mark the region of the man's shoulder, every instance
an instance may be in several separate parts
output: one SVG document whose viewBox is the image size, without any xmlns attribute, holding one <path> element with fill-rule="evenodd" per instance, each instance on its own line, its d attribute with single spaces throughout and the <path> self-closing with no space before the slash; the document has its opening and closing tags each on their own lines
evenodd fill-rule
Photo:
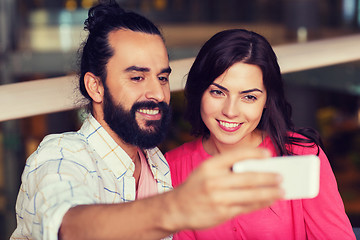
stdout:
<svg viewBox="0 0 360 240">
<path fill-rule="evenodd" d="M 55 134 L 51 134 L 46 136 L 40 143 L 37 149 L 32 155 L 33 156 L 46 154 L 47 156 L 57 155 L 61 152 L 65 151 L 70 152 L 80 152 L 81 149 L 86 149 L 89 145 L 87 139 L 81 133 L 77 132 L 65 132 L 67 133 Z"/>
<path fill-rule="evenodd" d="M 51 134 L 46 136 L 42 141 L 39 146 L 40 147 L 50 147 L 50 146 L 54 147 L 58 146 L 59 147 L 69 146 L 74 147 L 87 145 L 88 144 L 87 140 L 85 136 L 79 132 L 64 132 L 66 133 L 56 134 Z"/>
<path fill-rule="evenodd" d="M 40 172 L 45 175 L 54 170 L 60 163 L 69 162 L 75 162 L 79 164 L 87 165 L 89 162 L 88 160 L 90 155 L 92 154 L 92 150 L 87 143 L 86 138 L 76 132 L 66 132 L 68 133 L 56 134 L 52 134 L 45 137 L 40 144 L 36 150 L 27 158 L 24 170 L 23 176 L 25 176 L 30 172 L 36 170 L 39 176 L 41 176 Z"/>
</svg>

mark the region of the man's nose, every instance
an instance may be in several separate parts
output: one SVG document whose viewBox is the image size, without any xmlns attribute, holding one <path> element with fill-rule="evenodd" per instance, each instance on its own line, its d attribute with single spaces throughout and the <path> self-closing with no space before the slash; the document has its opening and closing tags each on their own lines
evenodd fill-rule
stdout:
<svg viewBox="0 0 360 240">
<path fill-rule="evenodd" d="M 163 85 L 162 85 L 159 79 L 154 77 L 154 78 L 151 79 L 146 86 L 146 92 L 145 97 L 148 99 L 153 100 L 157 102 L 160 102 L 164 101 L 165 97 L 165 91 L 168 89 Z"/>
</svg>

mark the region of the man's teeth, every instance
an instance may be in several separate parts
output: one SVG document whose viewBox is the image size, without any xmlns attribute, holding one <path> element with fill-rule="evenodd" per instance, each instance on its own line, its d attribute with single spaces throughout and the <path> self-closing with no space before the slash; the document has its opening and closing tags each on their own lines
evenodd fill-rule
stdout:
<svg viewBox="0 0 360 240">
<path fill-rule="evenodd" d="M 138 111 L 145 114 L 151 115 L 155 115 L 159 113 L 159 110 L 145 109 L 139 109 Z"/>
<path fill-rule="evenodd" d="M 219 121 L 221 123 L 219 124 L 227 128 L 232 128 L 236 127 L 240 125 L 240 123 L 231 123 Z"/>
</svg>

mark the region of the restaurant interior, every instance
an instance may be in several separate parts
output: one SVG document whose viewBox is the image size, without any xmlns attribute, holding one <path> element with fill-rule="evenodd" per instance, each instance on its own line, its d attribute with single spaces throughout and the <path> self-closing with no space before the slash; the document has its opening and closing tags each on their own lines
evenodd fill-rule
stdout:
<svg viewBox="0 0 360 240">
<path fill-rule="evenodd" d="M 257 32 L 265 36 L 273 46 L 293 45 L 351 36 L 358 36 L 360 32 L 360 0 L 173 0 L 116 0 L 125 8 L 143 14 L 157 24 L 163 32 L 171 61 L 195 57 L 203 43 L 215 33 L 225 29 L 236 28 L 243 28 Z M 340 63 L 288 72 L 283 75 L 287 97 L 293 108 L 293 120 L 297 126 L 312 127 L 319 131 L 324 143 L 325 150 L 337 180 L 339 191 L 344 201 L 345 209 L 353 227 L 360 227 L 360 58 L 345 60 Z M 95 4 L 98 0 L 0 0 L 0 88 L 5 85 L 73 75 L 77 75 L 78 63 L 78 48 L 86 37 L 83 27 L 89 8 Z M 9 238 L 16 226 L 15 203 L 21 180 L 21 176 L 27 157 L 35 150 L 42 139 L 48 134 L 69 131 L 78 131 L 84 115 L 84 109 L 76 107 L 69 110 L 38 114 L 0 121 L 0 240 Z M 173 111 L 173 122 L 166 139 L 159 147 L 164 153 L 194 138 L 190 133 L 190 124 L 184 120 L 184 95 L 182 90 L 176 90 L 171 93 L 171 104 Z M 11 106 L 12 101 L 2 101 L 0 105 Z M 353 51 L 360 51 L 360 45 L 356 44 Z M 21 102 L 30 101 L 27 99 L 17 99 Z M 327 49 L 335 54 L 335 49 Z"/>
</svg>

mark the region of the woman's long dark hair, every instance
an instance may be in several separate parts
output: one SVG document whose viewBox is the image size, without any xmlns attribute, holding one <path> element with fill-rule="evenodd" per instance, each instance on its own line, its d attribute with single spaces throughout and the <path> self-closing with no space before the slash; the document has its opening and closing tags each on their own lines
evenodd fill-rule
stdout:
<svg viewBox="0 0 360 240">
<path fill-rule="evenodd" d="M 298 145 L 312 147 L 317 145 L 319 154 L 319 146 L 322 147 L 322 143 L 319 134 L 314 130 L 310 128 L 296 128 L 291 120 L 292 108 L 285 98 L 282 75 L 277 60 L 277 58 L 271 46 L 263 36 L 253 32 L 241 29 L 224 30 L 216 34 L 203 45 L 190 70 L 185 88 L 185 95 L 187 102 L 187 106 L 185 117 L 192 126 L 192 134 L 196 136 L 207 136 L 211 133 L 202 120 L 200 113 L 200 109 L 201 101 L 204 91 L 210 86 L 212 82 L 235 63 L 240 62 L 259 66 L 262 71 L 263 77 L 263 81 L 267 94 L 266 108 L 264 110 L 260 121 L 257 128 L 267 133 L 274 144 L 279 155 L 289 155 L 293 154 L 289 146 L 293 144 Z M 298 133 L 305 137 L 296 137 L 288 133 L 293 132 Z"/>
</svg>

